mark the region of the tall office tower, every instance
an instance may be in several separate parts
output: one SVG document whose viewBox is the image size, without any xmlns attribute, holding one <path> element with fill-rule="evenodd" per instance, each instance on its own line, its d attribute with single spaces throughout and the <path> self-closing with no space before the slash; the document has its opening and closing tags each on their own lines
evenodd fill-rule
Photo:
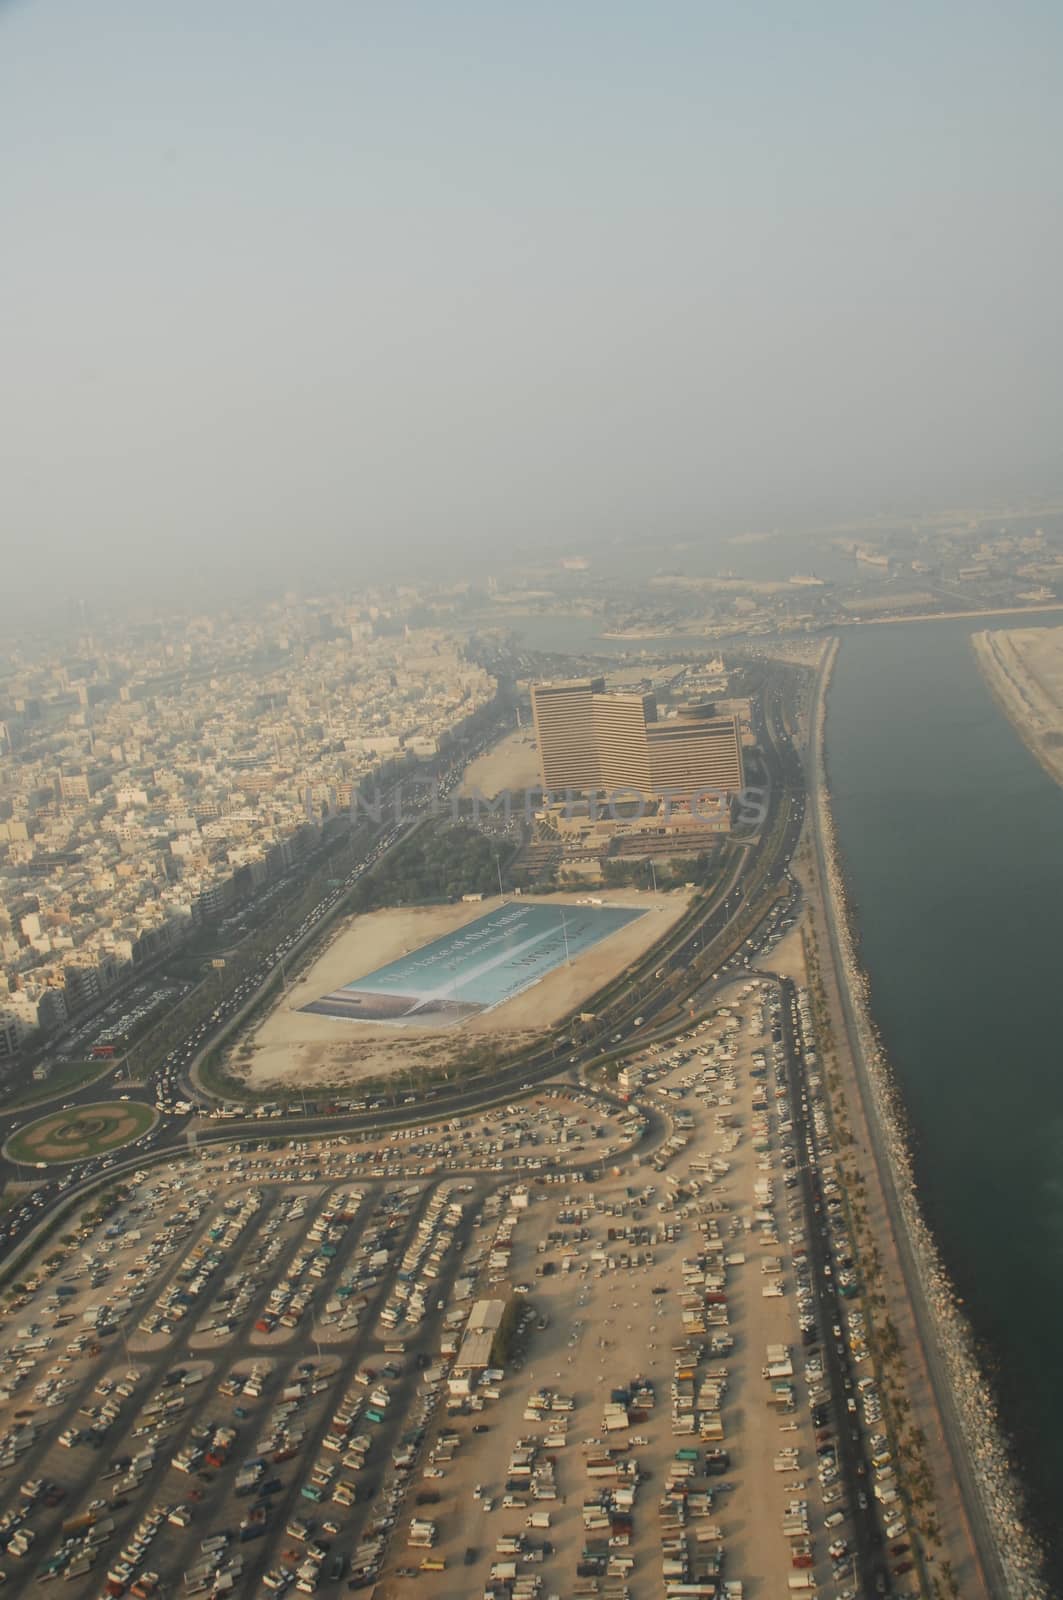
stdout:
<svg viewBox="0 0 1063 1600">
<path fill-rule="evenodd" d="M 667 792 L 673 796 L 689 797 L 705 789 L 735 793 L 744 788 L 740 732 L 735 716 L 714 716 L 712 705 L 684 707 L 676 717 L 650 723 L 647 732 L 652 789 L 657 794 Z"/>
<path fill-rule="evenodd" d="M 593 725 L 599 775 L 599 788 L 607 794 L 626 789 L 633 789 L 647 796 L 653 789 L 649 746 L 647 740 L 647 725 L 656 715 L 656 703 L 652 694 L 603 693 L 593 695 Z"/>
<path fill-rule="evenodd" d="M 702 791 L 737 792 L 744 786 L 740 734 L 735 716 L 716 717 L 711 703 L 686 706 L 677 714 L 659 720 L 653 694 L 606 693 L 603 678 L 538 685 L 532 688 L 532 705 L 544 787 L 555 792 L 570 790 L 608 795 L 620 790 L 634 790 L 647 797 L 688 799 Z"/>
<path fill-rule="evenodd" d="M 561 791 L 567 788 L 582 791 L 597 789 L 600 785 L 593 716 L 594 696 L 604 692 L 604 681 L 601 677 L 587 680 L 572 680 L 533 686 L 531 693 L 533 719 L 538 746 L 543 787 L 547 789 Z"/>
</svg>

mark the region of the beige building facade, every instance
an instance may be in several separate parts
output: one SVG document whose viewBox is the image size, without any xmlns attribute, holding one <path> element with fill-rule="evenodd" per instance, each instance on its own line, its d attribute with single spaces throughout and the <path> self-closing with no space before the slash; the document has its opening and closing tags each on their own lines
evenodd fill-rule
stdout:
<svg viewBox="0 0 1063 1600">
<path fill-rule="evenodd" d="M 653 694 L 608 693 L 603 677 L 533 685 L 531 696 L 543 787 L 556 794 L 566 791 L 611 795 L 626 789 L 643 798 L 666 799 L 681 806 L 706 791 L 736 795 L 744 786 L 741 733 L 736 715 L 717 715 L 711 702 L 695 703 L 661 718 Z"/>
</svg>

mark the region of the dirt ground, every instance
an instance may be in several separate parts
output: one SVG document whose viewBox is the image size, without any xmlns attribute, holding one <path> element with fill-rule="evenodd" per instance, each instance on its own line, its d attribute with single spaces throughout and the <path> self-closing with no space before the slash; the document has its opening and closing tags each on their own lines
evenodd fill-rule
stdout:
<svg viewBox="0 0 1063 1600">
<path fill-rule="evenodd" d="M 465 771 L 460 792 L 462 796 L 470 796 L 477 792 L 489 799 L 508 789 L 517 792 L 537 786 L 540 780 L 538 750 L 532 727 L 526 726 L 512 732 L 472 763 Z"/>
<path fill-rule="evenodd" d="M 782 938 L 776 946 L 757 958 L 754 963 L 757 968 L 787 977 L 803 987 L 807 984 L 807 972 L 801 926 L 799 924 Z"/>
<path fill-rule="evenodd" d="M 476 1044 L 494 1041 L 512 1049 L 557 1022 L 659 940 L 684 912 L 690 898 L 685 890 L 654 894 L 627 889 L 596 893 L 605 903 L 637 907 L 647 913 L 496 1009 L 449 1028 L 368 1024 L 301 1012 L 300 1007 L 481 916 L 498 904 L 497 898 L 476 903 L 385 910 L 348 919 L 323 955 L 291 987 L 230 1063 L 230 1070 L 255 1091 L 294 1082 L 310 1087 L 353 1085 L 369 1076 L 424 1065 L 438 1068 Z M 577 897 L 526 897 L 531 903 L 574 904 Z"/>
<path fill-rule="evenodd" d="M 990 688 L 1021 737 L 1056 782 L 1063 783 L 1063 628 L 1030 628 L 979 633 L 971 636 L 976 658 Z"/>
<path fill-rule="evenodd" d="M 531 1305 L 548 1326 L 532 1332 L 521 1368 L 507 1375 L 500 1397 L 481 1413 L 484 1435 L 464 1445 L 435 1487 L 440 1490 L 438 1556 L 446 1561 L 445 1574 L 419 1576 L 421 1600 L 480 1591 L 501 1535 L 524 1534 L 529 1509 L 502 1503 L 509 1455 L 518 1439 L 537 1439 L 544 1454 L 554 1455 L 558 1499 L 533 1505 L 550 1513 L 549 1530 L 525 1534 L 534 1543 L 548 1538 L 554 1548 L 539 1567 L 545 1594 L 572 1594 L 584 1535 L 581 1505 L 599 1486 L 585 1471 L 591 1442 L 603 1437 L 603 1406 L 611 1391 L 641 1374 L 653 1380 L 658 1401 L 644 1420 L 608 1437 L 609 1445 L 626 1444 L 653 1481 L 641 1486 L 634 1509 L 633 1569 L 626 1583 L 632 1600 L 652 1600 L 664 1592 L 658 1500 L 676 1450 L 703 1441 L 672 1432 L 669 1398 L 676 1341 L 682 1342 L 683 1263 L 699 1253 L 701 1225 L 717 1205 L 729 1253 L 728 1302 L 735 1348 L 726 1358 L 705 1361 L 699 1372 L 726 1371 L 723 1445 L 732 1453 L 726 1490 L 713 1477 L 704 1481 L 716 1494 L 710 1520 L 721 1529 L 729 1574 L 742 1577 L 749 1600 L 784 1594 L 792 1570 L 782 1528 L 783 1507 L 794 1495 L 808 1501 L 811 1532 L 818 1542 L 820 1592 L 833 1593 L 826 1561 L 823 1502 L 815 1468 L 815 1444 L 801 1367 L 788 1215 L 773 1112 L 771 1151 L 759 1154 L 753 1147 L 751 1055 L 766 1044 L 758 1002 L 737 993 L 725 997 L 737 1019 L 735 1059 L 713 1085 L 686 1091 L 681 1105 L 695 1119 L 687 1148 L 660 1175 L 646 1163 L 623 1163 L 620 1176 L 597 1184 L 536 1191 L 516 1230 L 507 1282 L 529 1284 Z M 761 1371 L 769 1342 L 787 1344 L 795 1353 L 796 1410 L 784 1416 L 771 1411 Z M 575 1409 L 563 1417 L 565 1444 L 544 1445 L 551 1425 L 528 1421 L 523 1411 L 529 1397 L 542 1387 L 572 1398 Z M 676 1238 L 654 1244 L 649 1262 L 623 1242 L 610 1245 L 608 1228 L 634 1221 L 675 1226 Z M 719 1156 L 728 1168 L 714 1179 L 699 1177 L 701 1199 L 679 1205 L 670 1198 L 673 1182 L 688 1179 L 691 1160 Z M 756 1181 L 773 1181 L 780 1242 L 768 1248 L 756 1220 Z M 381 1600 L 399 1600 L 406 1591 L 393 1568 L 410 1561 L 404 1520 L 380 1589 Z M 657 1091 L 689 1084 L 702 1067 L 693 1060 L 668 1072 L 644 1098 L 668 1115 L 670 1103 Z M 646 1207 L 621 1219 L 594 1207 L 596 1200 L 621 1209 L 643 1185 L 655 1186 Z M 722 1013 L 698 1037 L 698 1050 L 708 1050 L 725 1036 Z M 782 1295 L 765 1298 L 767 1257 L 778 1258 Z M 795 1470 L 780 1473 L 772 1463 L 785 1446 L 799 1450 Z M 493 1502 L 489 1512 L 474 1492 L 479 1484 Z M 564 1237 L 543 1256 L 539 1242 Z M 471 1547 L 476 1557 L 467 1571 L 462 1556 Z M 589 1235 L 581 1240 L 574 1225 L 577 1216 Z M 537 1276 L 544 1261 L 552 1266 L 549 1276 Z"/>
</svg>

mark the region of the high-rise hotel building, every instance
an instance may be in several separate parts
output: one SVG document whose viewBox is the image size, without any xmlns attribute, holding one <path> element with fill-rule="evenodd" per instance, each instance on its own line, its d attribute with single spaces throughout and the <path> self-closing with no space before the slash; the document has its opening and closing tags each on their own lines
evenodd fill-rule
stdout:
<svg viewBox="0 0 1063 1600">
<path fill-rule="evenodd" d="M 630 789 L 645 797 L 681 799 L 706 791 L 736 793 L 744 787 L 740 732 L 735 716 L 716 716 L 711 703 L 685 706 L 676 714 L 659 719 L 653 694 L 607 693 L 603 677 L 535 685 L 530 692 L 543 787 L 556 793 L 567 790 L 608 794 Z"/>
<path fill-rule="evenodd" d="M 538 746 L 543 788 L 560 790 L 571 788 L 581 792 L 599 787 L 599 769 L 594 727 L 594 700 L 605 692 L 604 678 L 566 681 L 533 686 L 531 693 L 533 717 Z"/>
</svg>

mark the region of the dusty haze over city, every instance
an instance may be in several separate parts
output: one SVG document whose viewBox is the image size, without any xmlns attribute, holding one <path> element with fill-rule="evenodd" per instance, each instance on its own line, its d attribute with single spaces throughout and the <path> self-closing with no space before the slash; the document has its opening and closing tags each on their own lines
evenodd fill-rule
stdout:
<svg viewBox="0 0 1063 1600">
<path fill-rule="evenodd" d="M 782 4 L 308 0 L 0 0 L 0 1243 L 0 1588 L 17 1600 L 56 1578 L 69 1600 L 315 1596 L 507 1600 L 1046 1600 L 1063 1594 L 1059 997 L 1063 918 L 1062 11 L 1045 0 Z"/>
<path fill-rule="evenodd" d="M 368 8 L 321 0 L 309 12 L 246 0 L 148 9 L 132 0 L 0 4 L 0 199 L 5 219 L 0 519 L 5 593 L 52 603 L 59 593 L 205 595 L 401 574 L 411 564 L 491 561 L 501 549 L 662 536 L 700 541 L 753 528 L 1058 490 L 1060 206 L 1059 9 L 1047 6 L 816 6 L 797 22 L 790 7 L 426 4 Z"/>
</svg>

